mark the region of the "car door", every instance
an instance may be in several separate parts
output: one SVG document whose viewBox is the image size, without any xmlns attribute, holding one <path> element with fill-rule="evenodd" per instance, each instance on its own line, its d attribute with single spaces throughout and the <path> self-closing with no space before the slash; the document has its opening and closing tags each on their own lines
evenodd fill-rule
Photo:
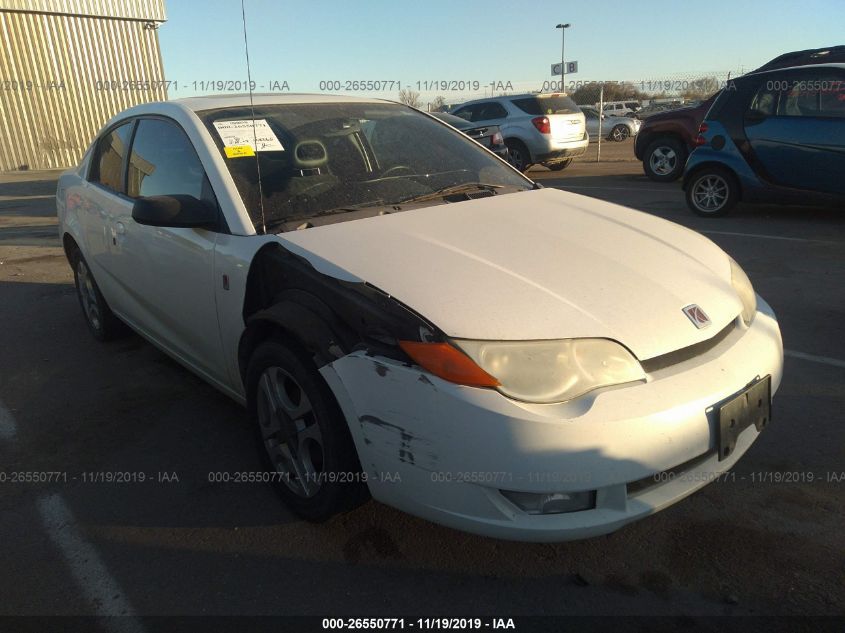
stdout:
<svg viewBox="0 0 845 633">
<path fill-rule="evenodd" d="M 129 316 L 135 325 L 162 346 L 199 370 L 219 380 L 226 380 L 216 309 L 214 261 L 216 239 L 220 233 L 226 231 L 222 215 L 218 229 L 151 226 L 137 223 L 132 217 L 131 208 L 126 208 L 115 220 L 115 246 L 114 267 L 130 302 Z M 202 164 L 189 138 L 176 122 L 166 118 L 146 117 L 138 120 L 132 143 L 127 172 L 127 197 L 132 200 L 152 196 L 188 195 L 219 207 Z"/>
<path fill-rule="evenodd" d="M 845 194 L 845 115 L 845 72 L 837 69 L 815 68 L 771 74 L 762 81 L 744 116 L 744 130 L 761 176 L 776 185 L 805 190 L 837 194 Z"/>
<path fill-rule="evenodd" d="M 80 192 L 77 215 L 83 240 L 83 253 L 102 293 L 110 307 L 120 315 L 125 309 L 125 298 L 122 292 L 122 286 L 111 264 L 114 218 L 131 210 L 132 202 L 125 195 L 125 161 L 131 140 L 135 120 L 129 120 L 118 123 L 104 132 L 96 144 L 89 165 L 87 177 Z"/>
</svg>

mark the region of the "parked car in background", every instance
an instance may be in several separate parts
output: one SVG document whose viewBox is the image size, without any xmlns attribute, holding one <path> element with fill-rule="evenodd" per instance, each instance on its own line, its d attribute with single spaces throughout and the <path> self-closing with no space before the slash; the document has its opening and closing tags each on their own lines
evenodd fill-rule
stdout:
<svg viewBox="0 0 845 633">
<path fill-rule="evenodd" d="M 603 103 L 603 113 L 608 116 L 629 116 L 641 109 L 641 105 L 639 101 L 628 100 L 630 101 L 612 101 Z M 594 107 L 598 110 L 602 104 L 597 102 Z"/>
<path fill-rule="evenodd" d="M 552 170 L 561 170 L 568 166 L 574 158 L 585 153 L 589 142 L 589 136 L 586 130 L 584 114 L 568 96 L 559 93 L 514 95 L 475 100 L 454 107 L 450 113 L 476 124 L 499 125 L 509 152 L 510 161 L 518 170 L 525 171 L 533 164 L 541 164 Z"/>
<path fill-rule="evenodd" d="M 56 194 L 59 234 L 74 275 L 83 318 L 100 341 L 119 335 L 122 322 L 247 409 L 266 470 L 255 479 L 272 485 L 292 511 L 309 521 L 323 521 L 372 498 L 443 525 L 494 537 L 528 541 L 562 541 L 608 533 L 678 502 L 730 470 L 766 428 L 783 369 L 782 341 L 776 317 L 736 262 L 704 236 L 652 215 L 534 183 L 464 135 L 409 106 L 380 100 L 308 95 L 224 95 L 138 105 L 117 115 L 103 128 L 79 165 L 60 176 Z M 107 425 L 101 432 L 125 439 L 125 429 Z M 196 441 L 207 441 L 197 418 Z"/>
<path fill-rule="evenodd" d="M 726 215 L 738 201 L 755 202 L 845 205 L 845 64 L 818 64 L 780 68 L 773 63 L 773 69 L 748 74 L 734 80 L 730 90 L 724 90 L 712 106 L 701 124 L 695 143 L 697 147 L 687 161 L 683 181 L 688 206 L 696 214 L 709 217 Z"/>
<path fill-rule="evenodd" d="M 676 180 L 682 175 L 687 157 L 693 149 L 699 126 L 707 111 L 715 100 L 715 94 L 696 107 L 682 107 L 649 116 L 643 123 L 635 139 L 634 152 L 637 159 L 642 161 L 645 174 L 654 181 L 665 182 Z"/>
<path fill-rule="evenodd" d="M 509 160 L 509 154 L 507 146 L 505 144 L 499 127 L 495 125 L 477 126 L 462 118 L 446 113 L 440 112 L 430 113 L 435 117 L 451 125 L 482 145 L 495 153 L 505 160 Z"/>
<path fill-rule="evenodd" d="M 677 109 L 684 106 L 683 104 L 667 103 L 657 103 L 653 104 L 650 104 L 643 107 L 634 114 L 629 115 L 643 121 L 655 114 Z"/>
<path fill-rule="evenodd" d="M 640 129 L 641 123 L 639 120 L 628 117 L 617 117 L 609 118 L 603 115 L 601 118 L 601 133 L 605 139 L 619 142 L 636 135 Z M 584 112 L 586 124 L 586 128 L 591 138 L 598 138 L 600 117 L 598 110 L 589 106 L 579 106 L 583 113 Z"/>
</svg>

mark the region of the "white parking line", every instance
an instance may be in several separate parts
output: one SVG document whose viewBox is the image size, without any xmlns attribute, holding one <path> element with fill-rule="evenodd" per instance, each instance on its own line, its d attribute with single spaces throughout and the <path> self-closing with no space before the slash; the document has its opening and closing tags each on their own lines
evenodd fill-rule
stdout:
<svg viewBox="0 0 845 633">
<path fill-rule="evenodd" d="M 36 504 L 49 538 L 61 551 L 79 588 L 93 607 L 97 616 L 111 618 L 104 623 L 113 631 L 124 633 L 144 633 L 143 628 L 128 600 L 124 597 L 124 593 L 101 560 L 95 548 L 83 539 L 75 527 L 75 520 L 59 493 L 37 499 Z"/>
<path fill-rule="evenodd" d="M 0 403 L 0 439 L 5 440 L 12 440 L 16 437 L 17 427 L 14 417 L 1 401 Z"/>
<path fill-rule="evenodd" d="M 790 350 L 785 350 L 783 355 L 811 362 L 819 363 L 841 368 L 845 368 L 845 360 L 841 360 L 829 357 L 813 355 Z"/>
<path fill-rule="evenodd" d="M 838 244 L 838 242 L 823 240 L 779 236 L 759 234 L 735 232 L 711 230 L 701 230 L 700 233 L 734 236 L 768 239 L 785 241 L 804 242 L 808 242 L 830 244 Z"/>
</svg>

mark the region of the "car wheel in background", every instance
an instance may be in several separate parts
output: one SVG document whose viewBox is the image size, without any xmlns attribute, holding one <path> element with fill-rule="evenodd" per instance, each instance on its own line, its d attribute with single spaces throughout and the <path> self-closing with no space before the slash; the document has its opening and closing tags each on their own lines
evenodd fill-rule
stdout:
<svg viewBox="0 0 845 633">
<path fill-rule="evenodd" d="M 346 421 L 333 395 L 314 365 L 304 352 L 281 340 L 271 339 L 260 344 L 250 358 L 246 381 L 250 411 L 256 422 L 256 438 L 274 487 L 288 507 L 296 514 L 310 521 L 321 522 L 340 512 L 352 509 L 367 499 L 369 494 Z"/>
<path fill-rule="evenodd" d="M 735 177 L 728 170 L 715 166 L 703 168 L 691 176 L 686 191 L 686 200 L 689 207 L 696 214 L 703 217 L 721 217 L 727 214 L 736 203 L 739 197 L 739 188 Z"/>
<path fill-rule="evenodd" d="M 112 312 L 100 291 L 95 281 L 88 264 L 77 248 L 71 255 L 71 264 L 73 268 L 75 284 L 80 305 L 89 328 L 96 339 L 103 342 L 117 338 L 127 333 L 128 329 Z"/>
<path fill-rule="evenodd" d="M 531 164 L 530 154 L 526 146 L 520 141 L 516 139 L 507 139 L 505 143 L 508 149 L 508 161 L 517 169 L 523 172 L 527 171 Z"/>
<path fill-rule="evenodd" d="M 676 180 L 682 174 L 687 156 L 687 151 L 680 141 L 672 138 L 664 138 L 653 141 L 646 149 L 643 160 L 644 173 L 651 179 L 660 182 L 667 182 Z"/>
<path fill-rule="evenodd" d="M 564 169 L 570 165 L 574 160 L 571 158 L 565 160 L 553 163 L 548 163 L 543 165 L 552 171 L 559 171 Z"/>
<path fill-rule="evenodd" d="M 610 133 L 609 138 L 616 142 L 620 142 L 626 140 L 630 135 L 630 130 L 626 125 L 622 124 L 618 124 L 613 127 Z"/>
</svg>

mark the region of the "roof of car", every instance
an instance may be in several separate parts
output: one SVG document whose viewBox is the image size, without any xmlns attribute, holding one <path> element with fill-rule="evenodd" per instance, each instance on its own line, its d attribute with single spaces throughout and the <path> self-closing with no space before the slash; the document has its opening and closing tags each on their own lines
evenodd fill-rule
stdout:
<svg viewBox="0 0 845 633">
<path fill-rule="evenodd" d="M 798 65 L 781 67 L 782 66 L 764 67 L 750 72 L 743 76 L 753 75 L 799 69 L 818 68 L 832 68 L 845 70 L 845 63 L 816 63 L 812 64 L 802 64 Z"/>
<path fill-rule="evenodd" d="M 832 63 L 841 63 L 845 62 L 845 45 L 838 45 L 829 47 L 796 51 L 783 54 L 771 60 L 757 69 L 753 72 L 791 67 Z"/>
<path fill-rule="evenodd" d="M 570 97 L 568 93 L 557 92 L 549 93 L 528 92 L 530 93 L 525 93 L 501 95 L 497 95 L 469 100 L 459 104 L 454 105 L 451 109 L 454 110 L 460 107 L 480 102 L 519 99 L 526 98 L 549 97 L 555 96 Z"/>
<path fill-rule="evenodd" d="M 179 104 L 193 111 L 200 111 L 231 107 L 241 107 L 251 105 L 276 105 L 314 103 L 342 103 L 346 102 L 373 103 L 380 103 L 389 102 L 389 100 L 341 95 L 294 93 L 253 93 L 251 101 L 249 93 L 238 94 L 213 95 L 190 97 L 173 100 L 172 103 Z"/>
</svg>

